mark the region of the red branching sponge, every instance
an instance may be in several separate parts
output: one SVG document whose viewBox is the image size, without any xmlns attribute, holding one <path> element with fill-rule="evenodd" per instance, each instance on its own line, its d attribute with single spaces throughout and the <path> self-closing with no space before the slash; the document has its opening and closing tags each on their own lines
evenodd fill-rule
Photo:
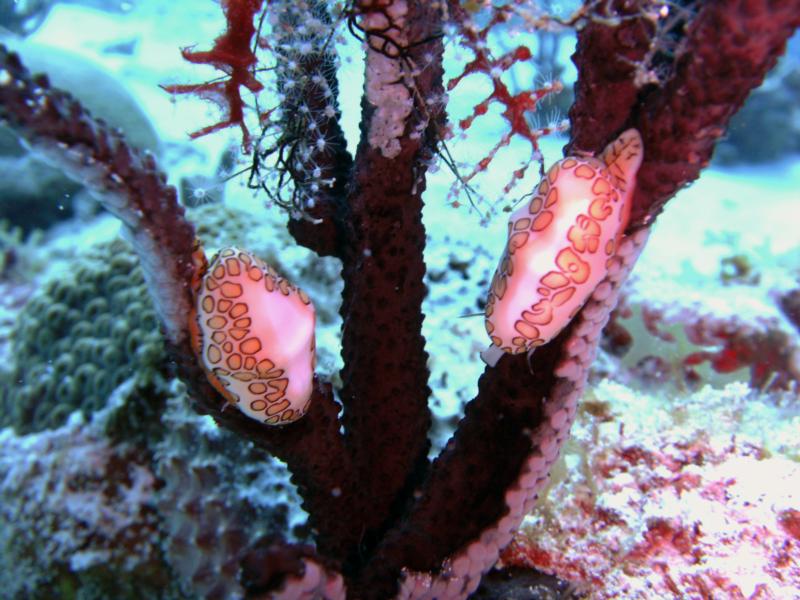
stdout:
<svg viewBox="0 0 800 600">
<path fill-rule="evenodd" d="M 240 125 L 243 136 L 243 146 L 249 150 L 251 146 L 250 134 L 244 122 L 244 102 L 241 95 L 241 86 L 257 94 L 264 86 L 255 78 L 254 71 L 257 60 L 254 52 L 253 39 L 256 33 L 254 22 L 255 16 L 261 9 L 264 0 L 223 0 L 223 8 L 227 22 L 226 31 L 215 40 L 213 48 L 207 51 L 194 51 L 190 48 L 185 48 L 180 51 L 186 60 L 193 63 L 211 65 L 226 73 L 227 77 L 198 84 L 169 85 L 163 86 L 166 91 L 177 94 L 193 94 L 213 100 L 226 110 L 226 117 L 220 122 L 206 126 L 190 134 L 193 139 L 235 125 Z"/>
<path fill-rule="evenodd" d="M 503 194 L 508 194 L 515 185 L 525 174 L 530 164 L 542 161 L 538 140 L 558 128 L 558 123 L 539 129 L 532 126 L 527 116 L 534 112 L 541 101 L 549 95 L 560 92 L 564 87 L 557 81 L 550 82 L 537 89 L 524 89 L 515 94 L 501 79 L 502 75 L 516 64 L 531 60 L 533 54 L 528 46 L 520 45 L 499 57 L 493 57 L 486 39 L 495 27 L 508 21 L 513 15 L 514 5 L 492 6 L 489 20 L 479 28 L 467 10 L 455 3 L 451 3 L 451 17 L 462 32 L 461 43 L 475 54 L 473 60 L 465 65 L 462 72 L 447 83 L 447 90 L 451 91 L 466 77 L 474 73 L 483 73 L 492 79 L 492 91 L 489 96 L 474 106 L 472 114 L 459 121 L 459 128 L 465 132 L 478 117 L 486 114 L 492 104 L 497 103 L 504 107 L 502 114 L 510 128 L 462 180 L 465 185 L 479 173 L 486 170 L 500 149 L 509 145 L 514 136 L 520 136 L 530 144 L 531 159 L 512 172 L 510 179 L 503 189 Z M 455 186 L 451 194 L 459 190 Z M 458 206 L 457 200 L 453 205 Z"/>
</svg>

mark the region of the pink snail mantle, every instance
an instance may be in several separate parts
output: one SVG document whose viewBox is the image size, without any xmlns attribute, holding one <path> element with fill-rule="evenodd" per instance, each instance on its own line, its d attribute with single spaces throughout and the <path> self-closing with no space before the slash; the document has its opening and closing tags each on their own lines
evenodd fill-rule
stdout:
<svg viewBox="0 0 800 600">
<path fill-rule="evenodd" d="M 493 344 L 482 353 L 482 358 L 492 367 L 504 353 L 515 354 L 533 350 L 551 340 L 568 324 L 606 275 L 608 260 L 613 255 L 627 225 L 636 174 L 643 157 L 641 136 L 636 129 L 628 129 L 608 145 L 599 157 L 566 157 L 552 166 L 537 187 L 531 200 L 512 214 L 508 224 L 508 241 L 491 285 L 485 311 L 485 326 Z"/>
<path fill-rule="evenodd" d="M 312 392 L 315 361 L 315 310 L 308 296 L 281 276 L 270 266 L 248 252 L 232 247 L 221 250 L 212 260 L 200 281 L 196 282 L 196 311 L 192 318 L 192 335 L 195 351 L 211 384 L 231 403 L 248 416 L 271 425 L 283 425 L 296 421 L 306 413 Z M 202 249 L 194 255 L 203 264 Z"/>
</svg>

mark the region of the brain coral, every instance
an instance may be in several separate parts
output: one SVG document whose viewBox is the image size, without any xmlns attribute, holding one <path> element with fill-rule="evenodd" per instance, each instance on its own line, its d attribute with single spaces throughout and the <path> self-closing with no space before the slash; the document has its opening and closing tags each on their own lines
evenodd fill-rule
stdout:
<svg viewBox="0 0 800 600">
<path fill-rule="evenodd" d="M 70 413 L 79 409 L 86 415 L 104 407 L 111 391 L 129 378 L 135 377 L 134 391 L 148 385 L 166 360 L 155 314 L 145 290 L 142 274 L 127 243 L 117 240 L 92 248 L 69 273 L 46 284 L 22 311 L 12 335 L 12 355 L 15 361 L 9 375 L 12 385 L 1 385 L 3 409 L 0 426 L 12 425 L 19 432 L 24 433 L 57 427 L 63 424 Z"/>
</svg>

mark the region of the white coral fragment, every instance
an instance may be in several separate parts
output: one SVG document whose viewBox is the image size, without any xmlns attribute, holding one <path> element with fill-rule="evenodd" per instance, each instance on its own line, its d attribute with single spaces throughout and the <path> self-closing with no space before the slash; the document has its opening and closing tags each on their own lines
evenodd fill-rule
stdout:
<svg viewBox="0 0 800 600">
<path fill-rule="evenodd" d="M 401 152 L 400 140 L 413 107 L 413 99 L 406 81 L 406 77 L 398 49 L 403 47 L 408 43 L 402 30 L 407 12 L 406 1 L 394 1 L 387 10 L 389 18 L 382 13 L 371 13 L 364 16 L 361 25 L 368 32 L 368 45 L 365 83 L 367 100 L 375 109 L 371 119 L 368 138 L 371 147 L 380 150 L 382 155 L 387 158 L 394 158 Z M 381 37 L 369 35 L 370 30 L 382 32 Z"/>
</svg>

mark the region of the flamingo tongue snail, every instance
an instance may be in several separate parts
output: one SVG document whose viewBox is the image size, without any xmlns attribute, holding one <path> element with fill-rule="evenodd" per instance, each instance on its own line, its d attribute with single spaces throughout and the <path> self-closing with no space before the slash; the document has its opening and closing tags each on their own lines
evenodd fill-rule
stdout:
<svg viewBox="0 0 800 600">
<path fill-rule="evenodd" d="M 504 353 L 514 354 L 531 351 L 555 337 L 572 319 L 605 276 L 609 259 L 614 253 L 627 226 L 636 174 L 642 162 L 643 152 L 641 136 L 637 130 L 629 129 L 608 145 L 599 158 L 570 156 L 555 163 L 538 185 L 531 201 L 513 213 L 509 219 L 507 244 L 491 284 L 485 311 L 485 325 L 492 344 L 480 355 L 489 366 L 494 366 Z"/>
<path fill-rule="evenodd" d="M 271 425 L 283 425 L 296 421 L 306 413 L 312 392 L 315 361 L 315 309 L 308 296 L 281 276 L 270 266 L 248 252 L 232 247 L 221 250 L 206 269 L 203 251 L 198 247 L 195 253 L 195 262 L 200 268 L 202 278 L 194 282 L 196 303 L 190 323 L 193 346 L 210 382 L 228 402 L 250 417 Z"/>
</svg>

